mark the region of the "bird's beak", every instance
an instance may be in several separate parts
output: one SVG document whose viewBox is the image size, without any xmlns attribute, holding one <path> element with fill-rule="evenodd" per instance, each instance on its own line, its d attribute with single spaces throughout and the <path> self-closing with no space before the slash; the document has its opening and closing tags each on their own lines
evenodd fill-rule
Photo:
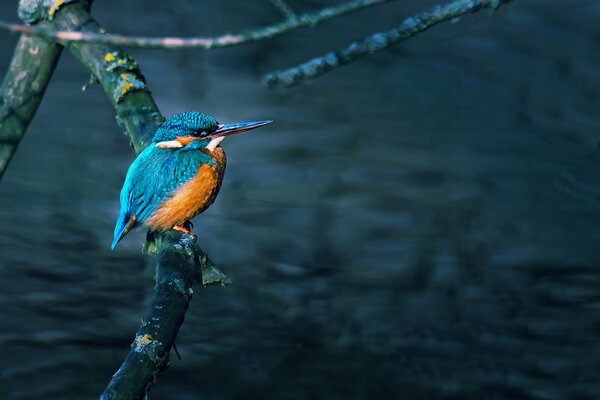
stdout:
<svg viewBox="0 0 600 400">
<path fill-rule="evenodd" d="M 206 137 L 213 140 L 214 138 L 223 137 L 240 133 L 261 127 L 269 124 L 273 122 L 272 120 L 261 120 L 259 121 L 242 122 L 236 123 L 220 124 L 216 130 Z"/>
</svg>

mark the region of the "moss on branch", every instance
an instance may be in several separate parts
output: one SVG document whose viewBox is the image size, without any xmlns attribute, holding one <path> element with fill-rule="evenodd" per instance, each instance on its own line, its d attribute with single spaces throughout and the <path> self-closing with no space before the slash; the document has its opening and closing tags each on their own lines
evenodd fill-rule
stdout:
<svg viewBox="0 0 600 400">
<path fill-rule="evenodd" d="M 268 86 L 292 86 L 310 78 L 314 78 L 342 66 L 371 54 L 381 51 L 393 45 L 410 38 L 440 23 L 452 20 L 466 14 L 475 12 L 485 8 L 495 9 L 512 0 L 456 0 L 444 5 L 437 5 L 429 10 L 415 16 L 405 19 L 399 27 L 390 30 L 373 34 L 362 40 L 353 42 L 341 51 L 333 52 L 314 58 L 299 65 L 286 70 L 269 73 L 263 77 L 263 82 Z"/>
<path fill-rule="evenodd" d="M 11 63 L 0 88 L 0 179 L 5 171 L 40 104 L 62 50 L 62 46 L 38 37 L 33 37 L 22 35 L 18 40 Z"/>
<path fill-rule="evenodd" d="M 90 42 L 129 47 L 171 49 L 171 50 L 196 48 L 205 50 L 235 46 L 260 40 L 268 39 L 302 27 L 311 27 L 327 20 L 366 8 L 389 2 L 392 0 L 350 0 L 350 1 L 299 15 L 295 15 L 288 7 L 286 14 L 286 20 L 261 27 L 245 30 L 238 33 L 227 33 L 219 36 L 209 37 L 150 37 L 110 34 L 100 31 L 87 29 L 83 31 L 68 29 L 68 27 L 40 25 L 35 27 L 8 23 L 0 20 L 0 29 L 30 34 L 64 42 Z M 59 2 L 62 0 L 27 0 L 31 2 Z M 39 17 L 37 13 L 29 13 L 34 15 L 29 18 L 33 20 Z M 284 3 L 279 0 L 275 3 L 280 6 Z"/>
<path fill-rule="evenodd" d="M 117 114 L 117 119 L 129 137 L 132 145 L 137 153 L 143 150 L 150 142 L 153 134 L 164 120 L 155 103 L 149 91 L 137 62 L 121 49 L 111 45 L 97 43 L 75 42 L 62 42 L 92 73 L 105 91 Z M 55 29 L 96 33 L 101 34 L 103 31 L 97 22 L 92 18 L 87 10 L 85 2 L 81 1 L 63 5 L 51 21 L 43 21 L 40 25 Z"/>
<path fill-rule="evenodd" d="M 208 264 L 204 252 L 197 246 L 196 239 L 186 234 L 175 231 L 155 234 L 157 245 L 155 250 L 157 259 L 156 274 L 156 283 L 149 311 L 137 332 L 128 355 L 102 395 L 101 400 L 136 400 L 144 398 L 156 378 L 156 374 L 165 369 L 169 363 L 169 353 L 174 343 L 193 294 L 192 284 L 199 270 L 210 267 L 201 263 Z"/>
</svg>

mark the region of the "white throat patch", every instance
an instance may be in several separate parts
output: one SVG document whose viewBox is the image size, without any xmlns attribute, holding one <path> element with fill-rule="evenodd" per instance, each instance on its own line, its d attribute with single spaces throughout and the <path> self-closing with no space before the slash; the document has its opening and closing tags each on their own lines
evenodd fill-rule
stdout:
<svg viewBox="0 0 600 400">
<path fill-rule="evenodd" d="M 206 148 L 212 152 L 213 151 L 214 151 L 217 146 L 222 142 L 225 137 L 224 136 L 220 136 L 222 137 L 219 137 L 212 139 L 206 147 Z"/>
<path fill-rule="evenodd" d="M 155 147 L 164 148 L 179 148 L 183 147 L 183 144 L 182 144 L 176 140 L 171 140 L 173 141 L 164 141 L 156 143 Z"/>
</svg>

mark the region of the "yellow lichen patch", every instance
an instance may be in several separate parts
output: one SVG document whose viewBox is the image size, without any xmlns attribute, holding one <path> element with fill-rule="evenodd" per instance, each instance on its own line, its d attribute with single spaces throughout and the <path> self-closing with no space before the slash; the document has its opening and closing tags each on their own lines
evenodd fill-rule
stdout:
<svg viewBox="0 0 600 400">
<path fill-rule="evenodd" d="M 133 350 L 137 353 L 143 354 L 151 360 L 158 365 L 162 365 L 166 362 L 168 355 L 163 344 L 159 341 L 153 339 L 149 334 L 145 334 L 140 336 L 136 336 L 134 343 L 132 345 Z"/>
<path fill-rule="evenodd" d="M 64 3 L 64 0 L 53 0 L 51 5 L 48 11 L 48 15 L 50 20 L 52 20 L 55 14 L 58 10 Z"/>
<path fill-rule="evenodd" d="M 114 62 L 116 58 L 114 54 L 115 53 L 109 52 L 108 54 L 107 52 L 104 58 L 104 61 L 105 63 L 109 63 Z"/>
<path fill-rule="evenodd" d="M 104 58 L 105 70 L 111 72 L 115 70 L 119 69 L 127 71 L 136 71 L 140 69 L 138 63 L 127 54 L 119 51 L 114 51 L 105 54 Z"/>
<path fill-rule="evenodd" d="M 149 334 L 143 334 L 145 335 L 136 337 L 135 342 L 135 346 L 137 347 L 141 347 L 149 344 L 153 342 L 153 340 Z"/>
<path fill-rule="evenodd" d="M 114 98 L 116 103 L 120 103 L 126 95 L 132 92 L 141 90 L 145 90 L 145 83 L 134 74 L 132 73 L 123 73 L 119 75 L 119 82 L 117 86 L 114 91 Z"/>
<path fill-rule="evenodd" d="M 122 80 L 121 90 L 120 93 L 120 97 L 124 96 L 129 91 L 134 88 L 134 83 L 131 82 L 129 78 L 130 78 L 130 75 L 125 73 L 120 75 L 120 77 Z"/>
</svg>

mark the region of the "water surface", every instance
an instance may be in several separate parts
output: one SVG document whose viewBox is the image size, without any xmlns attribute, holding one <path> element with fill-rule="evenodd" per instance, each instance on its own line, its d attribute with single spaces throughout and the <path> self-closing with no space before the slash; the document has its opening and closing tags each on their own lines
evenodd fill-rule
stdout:
<svg viewBox="0 0 600 400">
<path fill-rule="evenodd" d="M 229 162 L 222 192 L 214 205 L 194 222 L 203 247 L 234 281 L 230 288 L 197 288 L 177 343 L 182 356 L 160 377 L 151 399 L 376 399 L 599 399 L 600 269 L 599 101 L 600 79 L 600 3 L 593 1 L 516 0 L 493 15 L 486 11 L 438 27 L 403 44 L 293 89 L 268 90 L 260 85 L 261 74 L 300 62 L 397 23 L 436 1 L 397 1 L 319 26 L 239 48 L 206 52 L 132 50 L 164 115 L 195 109 L 227 121 L 274 118 L 273 126 L 223 142 Z M 90 74 L 65 51 L 42 105 L 0 185 L 0 346 L 0 399 L 88 399 L 97 397 L 125 355 L 146 308 L 153 283 L 153 265 L 139 253 L 145 232 L 131 233 L 113 253 L 109 250 L 122 180 L 133 154 L 100 87 L 80 92 Z M 269 2 L 106 1 L 97 1 L 92 13 L 111 32 L 154 35 L 205 35 L 265 24 L 281 18 Z M 0 70 L 7 68 L 16 37 L 1 33 Z M 8 1 L 0 4 L 1 19 L 16 20 L 15 5 Z M 290 1 L 296 10 L 314 9 L 334 2 Z"/>
</svg>

